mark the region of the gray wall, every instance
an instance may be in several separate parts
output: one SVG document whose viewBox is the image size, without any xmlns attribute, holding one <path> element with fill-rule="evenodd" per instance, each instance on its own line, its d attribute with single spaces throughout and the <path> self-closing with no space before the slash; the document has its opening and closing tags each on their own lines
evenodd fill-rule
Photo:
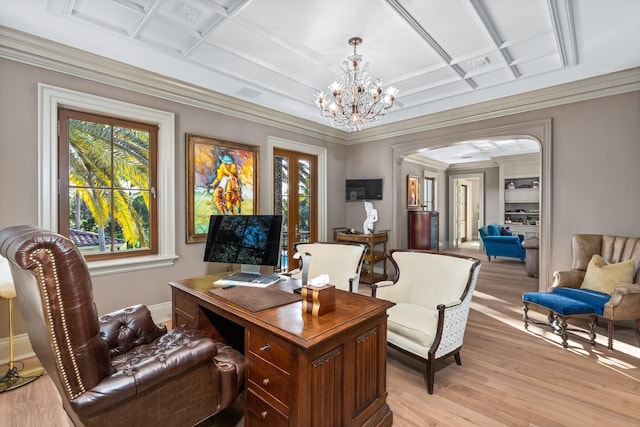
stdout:
<svg viewBox="0 0 640 427">
<path fill-rule="evenodd" d="M 621 94 L 491 119 L 441 128 L 377 142 L 373 145 L 363 144 L 348 148 L 348 159 L 368 153 L 370 158 L 377 149 L 380 161 L 387 165 L 381 169 L 383 179 L 390 180 L 393 174 L 389 167 L 400 160 L 389 157 L 389 148 L 407 141 L 426 141 L 422 147 L 429 147 L 429 141 L 442 139 L 449 135 L 455 135 L 516 124 L 548 119 L 552 119 L 551 180 L 548 184 L 551 192 L 550 217 L 550 271 L 566 269 L 571 265 L 570 239 L 573 233 L 587 233 L 640 236 L 640 221 L 635 220 L 640 204 L 640 198 L 634 194 L 640 182 L 640 169 L 637 165 L 640 154 L 640 91 Z M 487 221 L 498 221 L 498 170 L 485 170 L 485 217 Z M 355 177 L 365 173 L 371 166 L 359 163 L 348 162 L 348 174 Z M 402 216 L 406 209 L 402 195 L 395 207 L 397 215 Z M 381 218 L 391 214 L 391 207 L 378 207 Z M 347 220 L 353 218 L 353 212 L 347 211 Z M 404 189 L 397 187 L 398 194 L 403 195 Z M 406 241 L 399 237 L 398 242 Z"/>
<path fill-rule="evenodd" d="M 37 86 L 40 82 L 174 112 L 176 116 L 176 249 L 180 258 L 173 267 L 94 278 L 94 293 L 99 312 L 103 313 L 132 303 L 157 304 L 170 301 L 168 281 L 212 272 L 215 267 L 202 261 L 203 244 L 185 244 L 185 133 L 189 132 L 266 148 L 267 135 L 328 148 L 328 227 L 330 240 L 332 228 L 342 226 L 361 228 L 365 216 L 362 203 L 346 203 L 344 199 L 344 178 L 384 178 L 384 200 L 374 202 L 380 218 L 375 229 L 391 229 L 392 215 L 406 215 L 405 181 L 398 183 L 392 179 L 392 166 L 400 160 L 391 158 L 392 147 L 405 141 L 427 141 L 438 136 L 548 118 L 553 120 L 551 203 L 551 271 L 570 266 L 570 239 L 572 234 L 584 232 L 640 236 L 640 223 L 636 219 L 640 201 L 634 192 L 640 182 L 640 140 L 640 91 L 633 92 L 432 130 L 355 145 L 329 143 L 321 139 L 235 118 L 8 60 L 0 59 L 0 130 L 0 194 L 4 202 L 0 214 L 0 228 L 21 223 L 37 224 Z M 486 201 L 485 219 L 497 217 L 498 171 L 485 170 Z M 0 307 L 0 336 L 6 337 L 6 308 Z M 406 230 L 394 230 L 398 237 L 398 245 L 406 244 Z M 18 312 L 17 314 L 16 335 L 25 332 Z M 271 167 L 262 156 L 260 167 L 262 171 Z M 440 198 L 440 211 L 449 203 Z M 446 238 L 447 229 L 441 229 L 441 240 Z M 269 195 L 260 193 L 263 202 Z M 406 169 L 400 173 L 406 178 Z"/>
<path fill-rule="evenodd" d="M 326 142 L 320 139 L 204 110 L 35 67 L 0 58 L 0 130 L 0 195 L 5 202 L 0 210 L 0 229 L 17 224 L 37 225 L 38 193 L 38 115 L 37 84 L 43 83 L 158 109 L 175 113 L 176 143 L 175 155 L 176 223 L 176 251 L 179 258 L 173 267 L 96 277 L 93 280 L 95 300 L 100 314 L 135 303 L 152 305 L 170 301 L 169 281 L 212 273 L 225 267 L 202 261 L 204 243 L 186 244 L 185 165 L 185 132 L 236 142 L 259 146 L 266 153 L 267 137 L 272 136 L 326 148 L 331 173 L 327 177 L 327 229 L 345 225 L 344 181 L 346 177 L 346 157 L 344 145 Z M 0 337 L 8 337 L 6 304 L 0 304 Z M 21 334 L 25 331 L 17 303 L 14 334 Z M 261 155 L 259 169 L 262 173 L 271 167 L 266 156 Z M 260 206 L 271 196 L 263 193 L 265 186 L 261 186 Z"/>
</svg>

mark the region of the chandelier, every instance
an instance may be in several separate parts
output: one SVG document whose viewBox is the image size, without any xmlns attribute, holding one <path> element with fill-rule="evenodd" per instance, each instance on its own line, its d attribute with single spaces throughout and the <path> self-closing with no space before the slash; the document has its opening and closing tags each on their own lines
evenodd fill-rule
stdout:
<svg viewBox="0 0 640 427">
<path fill-rule="evenodd" d="M 330 92 L 320 91 L 315 92 L 316 104 L 320 110 L 321 116 L 329 119 L 335 126 L 359 130 L 366 126 L 379 122 L 388 108 L 392 107 L 398 90 L 390 86 L 383 92 L 381 78 L 372 81 L 368 73 L 369 62 L 361 66 L 362 56 L 357 54 L 356 47 L 362 43 L 362 37 L 352 37 L 347 41 L 354 49 L 354 53 L 343 62 L 341 79 L 341 83 L 334 81 L 329 87 Z"/>
</svg>

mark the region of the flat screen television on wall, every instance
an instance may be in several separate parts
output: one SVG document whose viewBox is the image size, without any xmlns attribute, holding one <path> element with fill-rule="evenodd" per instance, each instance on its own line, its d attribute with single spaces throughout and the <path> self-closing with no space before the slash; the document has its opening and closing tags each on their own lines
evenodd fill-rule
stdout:
<svg viewBox="0 0 640 427">
<path fill-rule="evenodd" d="M 382 200 L 383 190 L 383 179 L 346 179 L 346 201 L 371 200 Z"/>
</svg>

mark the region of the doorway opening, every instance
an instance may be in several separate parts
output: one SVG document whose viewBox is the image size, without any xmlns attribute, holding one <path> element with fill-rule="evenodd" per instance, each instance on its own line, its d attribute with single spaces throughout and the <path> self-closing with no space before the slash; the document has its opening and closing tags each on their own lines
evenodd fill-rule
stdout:
<svg viewBox="0 0 640 427">
<path fill-rule="evenodd" d="M 402 168 L 404 159 L 425 148 L 434 148 L 450 146 L 464 141 L 512 138 L 526 138 L 536 141 L 540 147 L 540 187 L 539 266 L 539 290 L 546 290 L 551 281 L 550 261 L 551 251 L 550 239 L 551 219 L 551 211 L 550 207 L 552 182 L 551 178 L 552 124 L 552 119 L 543 119 L 529 122 L 520 122 L 502 126 L 480 128 L 475 130 L 460 131 L 460 126 L 451 126 L 439 130 L 439 135 L 429 138 L 422 138 L 393 146 L 390 160 L 392 172 L 392 187 L 399 187 L 405 178 Z M 401 197 L 392 194 L 392 230 L 403 230 L 403 215 L 406 208 Z M 398 245 L 402 240 L 401 231 L 392 232 L 389 241 L 389 245 Z M 450 224 L 447 233 L 452 233 L 453 228 Z M 485 194 L 485 199 L 489 199 L 489 194 Z M 493 187 L 498 188 L 497 182 Z M 495 193 L 490 196 L 495 198 Z"/>
<path fill-rule="evenodd" d="M 453 248 L 466 247 L 480 248 L 478 229 L 484 224 L 484 215 L 485 211 L 484 206 L 485 195 L 484 190 L 484 173 L 471 173 L 469 174 L 457 174 L 449 176 L 449 199 L 450 203 L 449 212 L 449 227 L 450 233 L 449 246 Z"/>
</svg>

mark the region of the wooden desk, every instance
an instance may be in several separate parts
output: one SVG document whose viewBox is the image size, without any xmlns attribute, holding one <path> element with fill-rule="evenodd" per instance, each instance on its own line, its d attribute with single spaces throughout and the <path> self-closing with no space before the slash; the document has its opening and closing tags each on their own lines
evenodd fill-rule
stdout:
<svg viewBox="0 0 640 427">
<path fill-rule="evenodd" d="M 173 324 L 196 328 L 244 352 L 246 364 L 245 379 L 245 426 L 392 426 L 393 416 L 386 402 L 386 343 L 387 311 L 393 304 L 386 301 L 337 290 L 336 311 L 317 317 L 302 312 L 301 301 L 257 312 L 252 312 L 210 293 L 215 276 L 204 276 L 172 282 Z M 298 280 L 292 279 L 273 285 L 289 291 L 300 285 Z"/>
</svg>

